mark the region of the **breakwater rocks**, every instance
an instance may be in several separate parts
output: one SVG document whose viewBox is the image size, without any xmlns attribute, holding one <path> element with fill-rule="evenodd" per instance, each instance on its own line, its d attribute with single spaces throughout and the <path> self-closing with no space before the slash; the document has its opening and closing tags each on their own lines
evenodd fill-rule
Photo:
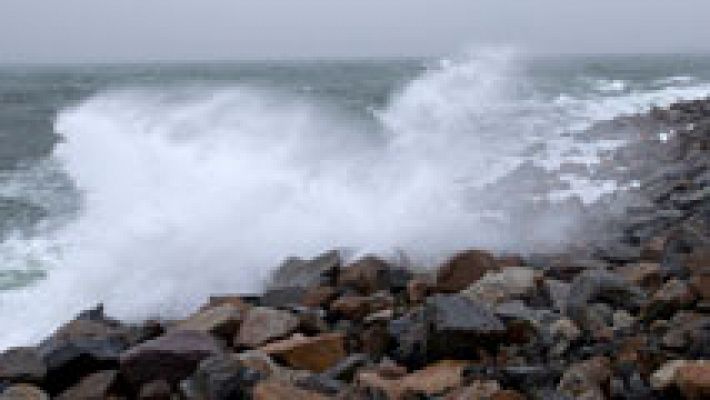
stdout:
<svg viewBox="0 0 710 400">
<path fill-rule="evenodd" d="M 225 295 L 212 297 L 200 310 L 181 321 L 150 321 L 131 325 L 106 316 L 101 307 L 83 312 L 35 347 L 9 349 L 0 355 L 0 399 L 170 399 L 203 400 L 248 399 L 340 399 L 344 400 L 467 399 L 690 399 L 710 399 L 710 105 L 710 100 L 681 103 L 643 115 L 624 117 L 594 127 L 599 131 L 625 132 L 636 139 L 609 155 L 617 168 L 602 170 L 629 187 L 602 200 L 598 213 L 616 203 L 624 206 L 610 218 L 580 220 L 587 234 L 566 252 L 519 255 L 493 254 L 483 250 L 463 250 L 432 270 L 417 270 L 370 255 L 347 263 L 336 250 L 311 260 L 289 259 L 277 269 L 267 290 L 260 296 Z"/>
</svg>

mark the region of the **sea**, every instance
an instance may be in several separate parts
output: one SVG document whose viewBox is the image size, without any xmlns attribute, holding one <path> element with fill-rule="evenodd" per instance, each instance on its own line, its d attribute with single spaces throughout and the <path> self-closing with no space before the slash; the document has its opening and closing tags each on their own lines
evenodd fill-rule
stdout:
<svg viewBox="0 0 710 400">
<path fill-rule="evenodd" d="M 535 56 L 508 49 L 477 49 L 438 59 L 323 60 L 61 65 L 0 65 L 0 348 L 35 343 L 81 310 L 102 303 L 110 315 L 127 320 L 182 317 L 214 294 L 260 292 L 273 269 L 287 256 L 312 257 L 336 247 L 353 257 L 367 253 L 402 258 L 425 269 L 458 249 L 478 247 L 515 253 L 566 245 L 566 229 L 576 221 L 561 204 L 575 203 L 579 209 L 625 187 L 619 183 L 583 172 L 610 167 L 609 152 L 636 138 L 627 132 L 590 133 L 586 130 L 596 122 L 710 95 L 710 55 L 651 55 Z M 522 204 L 544 203 L 554 211 L 542 217 L 520 212 Z"/>
</svg>

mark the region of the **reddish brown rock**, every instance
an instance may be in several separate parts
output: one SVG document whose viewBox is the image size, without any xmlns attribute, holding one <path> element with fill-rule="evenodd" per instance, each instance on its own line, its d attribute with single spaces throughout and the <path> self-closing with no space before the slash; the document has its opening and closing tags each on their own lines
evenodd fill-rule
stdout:
<svg viewBox="0 0 710 400">
<path fill-rule="evenodd" d="M 236 334 L 244 317 L 245 310 L 232 304 L 227 303 L 201 310 L 184 320 L 177 323 L 173 328 L 175 330 L 191 330 L 211 333 L 217 336 L 225 338 L 231 338 Z"/>
<path fill-rule="evenodd" d="M 470 250 L 458 254 L 451 258 L 439 268 L 436 281 L 436 289 L 441 292 L 449 293 L 458 292 L 466 288 L 478 280 L 489 271 L 497 271 L 498 269 L 496 262 L 492 255 L 484 251 L 476 250 Z"/>
<path fill-rule="evenodd" d="M 421 304 L 425 299 L 432 291 L 432 287 L 431 283 L 424 279 L 420 278 L 414 278 L 408 282 L 407 287 L 407 293 L 408 301 L 412 304 Z"/>
<path fill-rule="evenodd" d="M 388 295 L 378 295 L 366 297 L 364 296 L 357 296 L 347 295 L 338 299 L 331 303 L 331 312 L 351 320 L 360 320 L 372 313 L 393 307 L 393 299 Z"/>
<path fill-rule="evenodd" d="M 462 373 L 467 363 L 462 361 L 443 360 L 418 371 L 397 379 L 388 379 L 373 371 L 365 371 L 358 374 L 356 378 L 356 383 L 360 388 L 367 388 L 370 393 L 381 393 L 387 400 L 404 400 L 410 395 L 423 395 L 432 396 L 444 394 L 462 385 Z"/>
<path fill-rule="evenodd" d="M 286 381 L 274 379 L 268 379 L 258 383 L 253 390 L 253 400 L 276 400 L 280 399 L 297 400 L 325 400 L 330 398 L 326 396 L 316 392 L 304 390 L 293 385 Z"/>
<path fill-rule="evenodd" d="M 124 352 L 120 358 L 121 374 L 136 387 L 148 382 L 161 379 L 174 384 L 192 374 L 201 360 L 213 355 L 221 353 L 222 349 L 220 345 L 210 334 L 196 331 L 174 331 L 149 341 L 140 344 Z"/>
<path fill-rule="evenodd" d="M 265 307 L 255 307 L 249 310 L 241 325 L 238 334 L 235 339 L 235 345 L 250 348 L 255 348 L 263 345 L 271 341 L 283 338 L 294 332 L 299 325 L 299 320 L 296 316 L 289 312 Z"/>
<path fill-rule="evenodd" d="M 301 335 L 295 335 L 291 338 L 271 343 L 261 348 L 260 350 L 276 359 L 281 361 L 290 366 L 297 369 L 303 369 L 315 372 L 322 372 L 331 367 L 347 356 L 344 343 L 345 339 L 343 333 L 330 333 L 312 337 L 305 337 Z"/>
<path fill-rule="evenodd" d="M 660 264 L 648 262 L 633 264 L 620 267 L 617 271 L 625 280 L 652 292 L 657 290 L 663 283 Z"/>
<path fill-rule="evenodd" d="M 692 289 L 699 297 L 705 301 L 710 301 L 710 268 L 705 268 L 696 270 L 694 274 L 691 278 L 690 283 Z"/>
<path fill-rule="evenodd" d="M 302 300 L 302 305 L 309 307 L 321 307 L 326 308 L 329 303 L 337 297 L 337 290 L 330 286 L 315 286 L 307 289 Z"/>
<path fill-rule="evenodd" d="M 341 272 L 338 281 L 340 287 L 352 288 L 365 295 L 370 295 L 377 291 L 389 289 L 390 283 L 390 267 L 387 262 L 374 256 L 367 256 L 343 268 Z"/>
<path fill-rule="evenodd" d="M 676 373 L 675 380 L 676 384 L 686 399 L 691 400 L 710 399 L 710 361 L 703 362 L 689 363 L 678 368 Z"/>
<path fill-rule="evenodd" d="M 522 394 L 516 391 L 510 390 L 502 390 L 497 392 L 496 392 L 490 396 L 490 400 L 526 400 L 526 397 Z"/>
</svg>

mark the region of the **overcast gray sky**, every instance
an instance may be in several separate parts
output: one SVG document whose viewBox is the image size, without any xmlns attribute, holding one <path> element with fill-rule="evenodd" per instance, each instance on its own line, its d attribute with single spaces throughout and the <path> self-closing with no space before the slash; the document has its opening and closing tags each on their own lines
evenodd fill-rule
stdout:
<svg viewBox="0 0 710 400">
<path fill-rule="evenodd" d="M 0 0 L 0 62 L 49 62 L 220 59 L 318 57 L 428 56 L 450 53 L 467 46 L 479 44 L 500 44 L 515 45 L 527 51 L 549 53 L 710 52 L 710 0 L 250 0 Z"/>
</svg>

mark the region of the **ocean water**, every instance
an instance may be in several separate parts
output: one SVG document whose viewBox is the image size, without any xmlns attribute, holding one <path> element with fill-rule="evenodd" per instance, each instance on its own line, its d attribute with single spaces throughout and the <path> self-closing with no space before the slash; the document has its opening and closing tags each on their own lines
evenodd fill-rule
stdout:
<svg viewBox="0 0 710 400">
<path fill-rule="evenodd" d="M 0 67 L 0 326 L 0 347 L 35 342 L 81 309 L 103 301 L 109 313 L 121 318 L 178 317 L 197 307 L 209 294 L 259 292 L 270 271 L 289 255 L 309 257 L 335 247 L 346 247 L 354 255 L 372 251 L 386 256 L 404 251 L 414 262 L 426 266 L 458 249 L 480 246 L 503 251 L 524 251 L 565 246 L 578 214 L 570 212 L 624 187 L 617 182 L 592 179 L 584 173 L 557 173 L 571 163 L 586 171 L 609 167 L 605 153 L 635 138 L 627 132 L 583 133 L 594 122 L 710 94 L 710 56 L 647 56 L 527 57 L 508 50 L 487 49 L 440 60 L 327 61 Z M 540 203 L 554 212 L 530 213 Z"/>
</svg>

